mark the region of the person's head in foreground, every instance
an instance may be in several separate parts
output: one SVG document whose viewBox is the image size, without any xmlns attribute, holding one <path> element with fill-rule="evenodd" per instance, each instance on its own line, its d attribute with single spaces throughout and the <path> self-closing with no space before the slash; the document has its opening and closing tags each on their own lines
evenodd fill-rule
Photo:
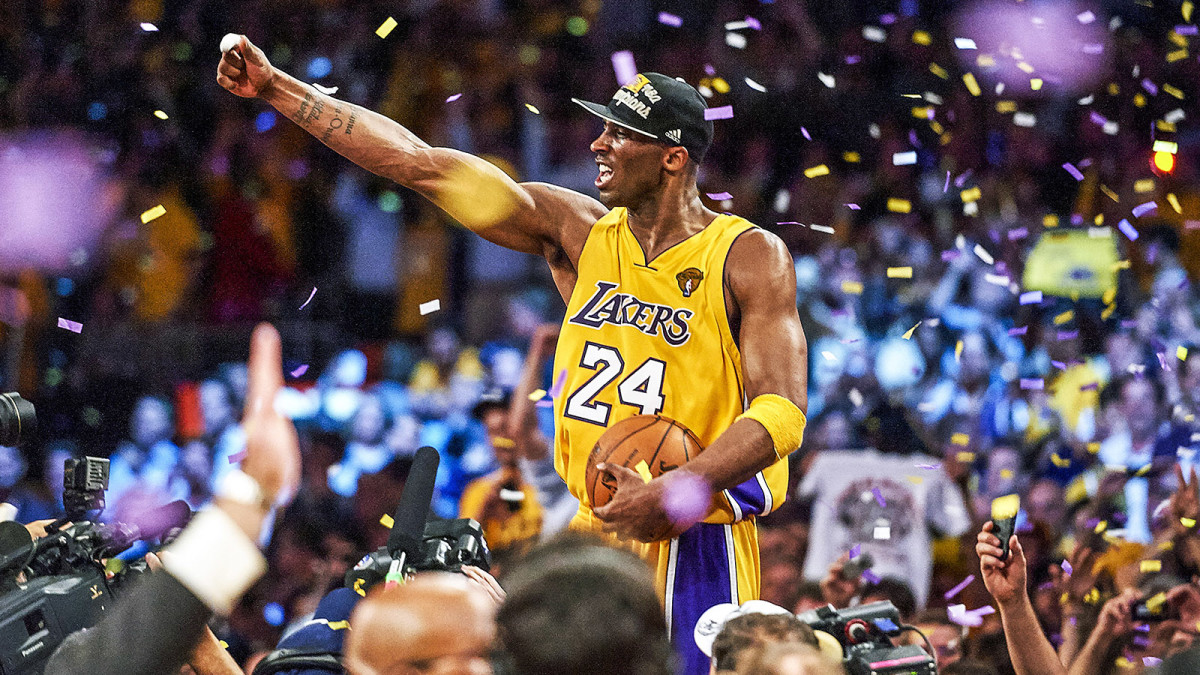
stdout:
<svg viewBox="0 0 1200 675">
<path fill-rule="evenodd" d="M 668 639 L 664 612 L 657 596 L 650 571 L 641 559 L 626 551 L 610 548 L 592 539 L 567 534 L 531 552 L 505 580 L 507 597 L 497 616 L 499 641 L 504 654 L 504 672 L 514 675 L 539 675 L 545 673 L 569 673 L 573 675 L 606 675 L 612 673 L 635 675 L 671 675 L 674 671 L 674 653 Z"/>
<path fill-rule="evenodd" d="M 845 671 L 840 664 L 831 661 L 814 648 L 808 645 L 785 642 L 764 643 L 749 649 L 743 656 L 742 663 L 736 671 L 737 675 L 843 675 Z"/>
<path fill-rule="evenodd" d="M 447 573 L 421 574 L 405 584 L 387 589 L 380 587 L 358 604 L 351 618 L 352 629 L 347 636 L 345 666 L 350 675 L 491 675 L 490 653 L 495 637 L 495 602 L 464 576 Z"/>
<path fill-rule="evenodd" d="M 608 207 L 624 206 L 636 211 L 642 206 L 656 201 L 665 192 L 675 190 L 680 193 L 694 192 L 698 167 L 713 138 L 713 122 L 706 119 L 707 105 L 698 91 L 683 81 L 656 73 L 643 73 L 619 89 L 607 105 L 572 99 L 590 112 L 606 121 L 604 131 L 590 146 L 596 157 L 600 172 L 595 182 L 603 203 Z"/>
<path fill-rule="evenodd" d="M 729 603 L 723 603 L 707 609 L 696 624 L 694 638 L 701 651 L 712 659 L 711 673 L 727 673 L 737 671 L 743 655 L 753 648 L 772 643 L 803 644 L 816 648 L 819 643 L 811 628 L 786 609 L 761 600 L 750 600 L 740 606 Z"/>
</svg>

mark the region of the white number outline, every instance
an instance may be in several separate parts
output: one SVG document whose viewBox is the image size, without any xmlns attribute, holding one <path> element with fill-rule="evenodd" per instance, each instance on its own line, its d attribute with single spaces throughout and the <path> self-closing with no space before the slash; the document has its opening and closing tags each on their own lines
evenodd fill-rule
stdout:
<svg viewBox="0 0 1200 675">
<path fill-rule="evenodd" d="M 581 356 L 579 366 L 596 372 L 568 396 L 563 411 L 564 416 L 574 420 L 607 427 L 611 414 L 611 404 L 595 401 L 595 397 L 610 384 L 620 378 L 617 388 L 617 396 L 620 403 L 638 408 L 641 414 L 655 415 L 661 412 L 665 404 L 662 384 L 665 379 L 666 361 L 650 357 L 622 379 L 626 363 L 616 348 L 586 340 Z M 640 381 L 646 388 L 645 392 L 635 387 L 627 389 L 627 383 Z M 651 384 L 658 384 L 657 391 L 651 392 Z"/>
</svg>

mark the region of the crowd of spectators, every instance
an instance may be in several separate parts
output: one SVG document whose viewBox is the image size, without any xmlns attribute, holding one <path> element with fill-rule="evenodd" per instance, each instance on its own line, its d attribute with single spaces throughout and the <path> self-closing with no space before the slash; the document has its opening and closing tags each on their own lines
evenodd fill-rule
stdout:
<svg viewBox="0 0 1200 675">
<path fill-rule="evenodd" d="M 216 44 L 228 30 L 252 37 L 278 66 L 396 119 L 429 141 L 486 155 L 523 180 L 544 180 L 591 194 L 595 168 L 587 146 L 599 129 L 569 98 L 604 100 L 615 86 L 609 55 L 628 48 L 642 68 L 685 78 L 734 116 L 721 120 L 700 180 L 714 207 L 744 215 L 782 236 L 795 255 L 799 308 L 810 350 L 809 428 L 786 506 L 761 522 L 764 599 L 793 610 L 887 597 L 931 635 L 943 665 L 963 657 L 984 672 L 1008 672 L 999 616 L 963 614 L 992 602 L 979 580 L 974 539 L 994 497 L 1017 493 L 1023 505 L 1019 526 L 1037 621 L 1051 638 L 1071 644 L 1113 595 L 1138 584 L 1148 556 L 1182 581 L 1197 571 L 1194 558 L 1160 551 L 1184 519 L 1175 464 L 1194 464 L 1200 382 L 1197 151 L 1186 129 L 1198 110 L 1191 10 L 1171 3 L 1100 3 L 1071 12 L 1013 2 L 954 9 L 949 3 L 675 2 L 432 1 L 383 7 L 361 2 L 17 2 L 0 5 L 0 150 L 20 154 L 45 138 L 87 149 L 96 171 L 92 246 L 65 264 L 24 270 L 0 253 L 0 280 L 25 298 L 16 307 L 0 296 L 0 335 L 15 358 L 5 375 L 38 403 L 48 433 L 25 453 L 0 447 L 0 494 L 28 520 L 57 514 L 62 458 L 86 453 L 111 456 L 110 518 L 178 497 L 199 507 L 244 448 L 237 415 L 245 395 L 245 369 L 220 350 L 256 319 L 283 322 L 289 385 L 284 402 L 300 430 L 304 464 L 301 492 L 275 525 L 267 574 L 218 632 L 239 662 L 274 644 L 362 554 L 380 545 L 415 448 L 430 444 L 443 456 L 433 510 L 451 518 L 463 508 L 492 528 L 501 569 L 516 562 L 529 543 L 558 531 L 572 511 L 550 469 L 553 330 L 538 327 L 560 312 L 540 263 L 499 250 L 455 228 L 414 195 L 361 172 L 258 103 L 236 100 L 213 84 Z M 1138 669 L 1191 640 L 1194 629 L 1139 633 L 1121 659 Z M 1171 171 L 1151 166 L 1154 141 L 1177 142 Z M 169 352 L 180 330 L 206 336 L 187 359 Z M 82 334 L 51 328 L 57 315 L 81 321 Z M 383 40 L 374 31 L 390 13 L 399 25 Z M 846 573 L 863 553 L 874 562 L 862 575 Z M 167 214 L 143 224 L 137 217 L 158 203 Z M 427 317 L 417 307 L 436 297 L 442 309 Z M 333 349 L 312 348 L 320 330 Z"/>
</svg>

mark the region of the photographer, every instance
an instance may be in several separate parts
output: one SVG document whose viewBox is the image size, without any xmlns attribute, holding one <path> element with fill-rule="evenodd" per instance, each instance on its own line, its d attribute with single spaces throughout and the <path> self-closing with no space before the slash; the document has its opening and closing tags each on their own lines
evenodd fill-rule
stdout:
<svg viewBox="0 0 1200 675">
<path fill-rule="evenodd" d="M 253 333 L 249 361 L 249 388 L 244 414 L 248 448 L 240 470 L 231 474 L 222 485 L 212 507 L 198 514 L 163 556 L 163 572 L 151 575 L 111 610 L 99 624 L 66 640 L 46 665 L 45 674 L 146 675 L 177 672 L 197 646 L 212 645 L 205 625 L 212 613 L 228 614 L 240 595 L 265 572 L 266 564 L 256 544 L 273 507 L 293 494 L 299 477 L 300 459 L 296 433 L 290 421 L 276 411 L 273 402 L 283 383 L 280 334 L 269 324 L 260 324 Z"/>
</svg>

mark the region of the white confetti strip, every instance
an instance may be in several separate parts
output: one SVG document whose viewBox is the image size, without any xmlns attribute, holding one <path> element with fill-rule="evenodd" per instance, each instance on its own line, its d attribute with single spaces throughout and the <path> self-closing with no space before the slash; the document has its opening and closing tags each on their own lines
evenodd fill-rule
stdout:
<svg viewBox="0 0 1200 675">
<path fill-rule="evenodd" d="M 420 315 L 423 316 L 440 310 L 440 299 L 435 299 L 424 303 L 420 303 L 419 309 Z"/>
</svg>

